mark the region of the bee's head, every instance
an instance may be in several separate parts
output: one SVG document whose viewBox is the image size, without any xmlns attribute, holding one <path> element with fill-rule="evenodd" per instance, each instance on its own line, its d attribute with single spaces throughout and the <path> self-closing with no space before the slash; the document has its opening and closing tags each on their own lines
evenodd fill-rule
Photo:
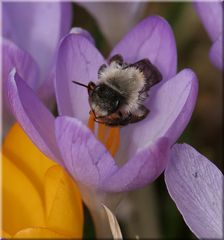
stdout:
<svg viewBox="0 0 224 240">
<path fill-rule="evenodd" d="M 95 87 L 92 91 L 89 91 L 89 100 L 90 106 L 92 110 L 97 117 L 104 117 L 109 115 L 117 111 L 123 98 L 120 93 L 119 93 L 107 85 L 105 84 L 100 84 L 96 86 Z"/>
</svg>

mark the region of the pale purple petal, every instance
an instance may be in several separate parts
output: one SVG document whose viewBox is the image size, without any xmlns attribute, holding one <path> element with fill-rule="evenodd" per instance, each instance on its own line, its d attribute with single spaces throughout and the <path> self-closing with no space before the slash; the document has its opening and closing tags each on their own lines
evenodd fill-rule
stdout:
<svg viewBox="0 0 224 240">
<path fill-rule="evenodd" d="M 176 204 L 185 221 L 192 231 L 199 239 L 223 239 L 223 175 L 219 169 L 210 161 L 190 146 L 186 144 L 176 144 L 172 150 L 172 155 L 165 172 L 165 180 L 169 193 Z"/>
<path fill-rule="evenodd" d="M 145 8 L 146 4 L 145 2 L 79 2 L 80 5 L 86 8 L 98 23 L 101 30 L 110 44 L 113 45 L 119 41 L 122 37 L 125 34 L 137 23 L 141 16 Z"/>
<path fill-rule="evenodd" d="M 214 42 L 210 50 L 210 58 L 212 62 L 218 69 L 222 70 L 224 69 L 223 62 L 224 64 L 223 59 L 224 58 L 223 51 L 223 37 L 221 34 L 217 41 Z"/>
<path fill-rule="evenodd" d="M 97 75 L 98 70 L 101 65 L 105 62 L 102 56 L 92 43 L 87 39 L 81 35 L 74 34 L 70 34 L 65 37 L 61 44 L 58 55 L 56 71 L 56 94 L 59 112 L 62 115 L 72 116 L 77 118 L 81 120 L 85 123 L 87 123 L 87 119 L 89 115 L 90 110 L 88 100 L 88 93 L 86 88 L 77 85 L 71 82 L 73 81 L 77 81 L 87 85 L 91 81 L 96 81 L 98 76 Z"/>
<path fill-rule="evenodd" d="M 67 169 L 74 178 L 81 183 L 94 188 L 99 188 L 103 181 L 106 177 L 114 172 L 117 168 L 113 159 L 107 150 L 95 137 L 89 128 L 80 121 L 74 118 L 66 117 L 58 117 L 55 124 L 57 141 L 63 158 L 64 163 Z"/>
<path fill-rule="evenodd" d="M 48 76 L 43 83 L 37 90 L 36 93 L 37 95 L 44 103 L 49 109 L 54 109 L 56 105 L 55 90 L 54 86 L 55 80 L 55 68 L 53 68 L 53 69 L 49 74 Z"/>
<path fill-rule="evenodd" d="M 223 8 L 222 4 L 224 4 L 220 1 L 214 1 L 212 2 L 197 2 L 195 3 L 195 7 L 201 19 L 209 35 L 212 40 L 213 41 L 217 40 L 217 39 L 220 35 L 222 33 L 223 25 L 222 26 L 223 18 Z"/>
<path fill-rule="evenodd" d="M 81 35 L 87 39 L 95 45 L 95 41 L 91 35 L 88 31 L 82 28 L 78 27 L 75 27 L 71 29 L 70 32 L 71 33 Z"/>
<path fill-rule="evenodd" d="M 65 2 L 61 3 L 61 25 L 60 23 L 61 27 L 60 38 L 62 38 L 64 36 L 69 33 L 72 23 L 73 14 L 72 11 L 72 3 L 70 2 Z"/>
<path fill-rule="evenodd" d="M 37 81 L 38 75 L 37 65 L 29 55 L 17 47 L 14 43 L 9 40 L 5 39 L 2 39 L 2 73 L 3 83 L 2 87 L 3 99 L 3 111 L 2 109 L 3 117 L 3 130 L 5 134 L 6 130 L 10 127 L 14 120 L 14 118 L 10 112 L 8 103 L 6 95 L 6 82 L 8 79 L 9 73 L 14 67 L 22 78 L 26 79 L 27 84 L 34 89 L 38 86 L 36 85 Z"/>
<path fill-rule="evenodd" d="M 14 68 L 10 74 L 9 78 L 7 82 L 7 94 L 11 108 L 17 120 L 27 134 L 37 147 L 45 154 L 53 160 L 61 164 L 60 155 L 56 142 L 54 128 L 54 122 L 55 120 L 53 116 L 48 110 L 40 101 L 36 96 L 32 89 L 28 87 L 24 81 L 20 77 L 16 72 Z"/>
<path fill-rule="evenodd" d="M 26 79 L 26 83 L 33 89 L 37 89 L 38 69 L 36 64 L 30 55 L 19 48 L 12 42 L 10 40 L 2 38 L 2 61 L 3 67 L 2 65 L 3 75 L 3 82 L 7 81 L 10 71 L 15 67 L 17 72 L 22 78 Z"/>
<path fill-rule="evenodd" d="M 165 19 L 157 16 L 153 16 L 145 19 L 141 22 L 130 32 L 125 36 L 121 42 L 117 44 L 110 55 L 121 54 L 127 62 L 132 63 L 142 59 L 147 58 L 154 64 L 156 65 L 162 74 L 164 81 L 172 77 L 176 74 L 177 64 L 177 59 L 176 46 L 174 36 L 171 28 Z"/>
<path fill-rule="evenodd" d="M 145 148 L 153 142 L 157 141 L 159 138 L 166 137 L 174 144 L 183 132 L 189 121 L 196 103 L 198 86 L 197 79 L 193 71 L 189 69 L 184 69 L 173 78 L 163 84 L 154 92 L 149 94 L 149 102 L 145 104 L 150 109 L 150 113 L 145 119 L 140 122 L 133 124 L 121 129 L 121 145 L 117 156 L 116 157 L 119 162 L 126 161 L 138 151 L 142 148 Z"/>
<path fill-rule="evenodd" d="M 3 2 L 3 36 L 7 37 L 13 41 L 21 48 L 29 52 L 34 59 L 38 64 L 41 71 L 41 75 L 39 85 L 39 87 L 47 76 L 49 72 L 52 67 L 58 43 L 62 35 L 60 34 L 65 33 L 65 27 L 68 31 L 68 23 L 70 23 L 70 14 L 64 14 L 68 12 L 62 6 L 67 3 L 33 2 L 7 2 Z"/>
<path fill-rule="evenodd" d="M 106 191 L 118 192 L 134 190 L 135 189 L 141 187 L 154 180 L 162 173 L 166 166 L 169 156 L 170 144 L 167 138 L 159 138 L 157 142 L 152 143 L 144 149 L 140 151 L 134 156 L 124 165 L 117 171 L 104 181 L 103 190 Z"/>
</svg>

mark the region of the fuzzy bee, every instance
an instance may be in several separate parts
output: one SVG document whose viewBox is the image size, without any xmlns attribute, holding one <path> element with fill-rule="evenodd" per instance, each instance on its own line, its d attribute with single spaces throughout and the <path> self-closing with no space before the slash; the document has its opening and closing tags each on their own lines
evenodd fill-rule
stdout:
<svg viewBox="0 0 224 240">
<path fill-rule="evenodd" d="M 124 126 L 130 123 L 135 123 L 144 119 L 148 115 L 149 111 L 144 105 L 144 101 L 148 96 L 148 92 L 151 87 L 162 80 L 162 76 L 158 69 L 147 59 L 144 59 L 132 64 L 125 63 L 121 55 L 117 54 L 109 60 L 109 65 L 103 64 L 98 71 L 98 83 L 90 82 L 87 86 L 75 81 L 73 83 L 86 87 L 88 90 L 90 109 L 94 115 L 95 121 L 110 126 Z"/>
</svg>

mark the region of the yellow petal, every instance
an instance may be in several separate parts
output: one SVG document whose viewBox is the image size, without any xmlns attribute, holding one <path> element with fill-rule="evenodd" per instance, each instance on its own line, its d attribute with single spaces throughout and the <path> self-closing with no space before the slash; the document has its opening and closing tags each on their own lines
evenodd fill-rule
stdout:
<svg viewBox="0 0 224 240">
<path fill-rule="evenodd" d="M 47 227 L 63 234 L 69 235 L 75 238 L 81 238 L 83 230 L 83 211 L 81 199 L 80 194 L 77 187 L 74 182 L 68 174 L 59 166 L 53 166 L 48 170 L 46 174 L 45 185 L 46 207 L 47 221 L 46 225 Z"/>
<path fill-rule="evenodd" d="M 45 238 L 54 239 L 60 238 L 58 239 L 71 238 L 73 237 L 69 236 L 68 236 L 60 234 L 49 229 L 43 228 L 26 228 L 28 229 L 24 229 L 16 233 L 13 238 L 17 238 L 21 239 L 25 238 L 34 239 L 41 239 Z"/>
<path fill-rule="evenodd" d="M 41 198 L 37 190 L 28 177 L 13 163 L 3 154 L 2 158 L 3 186 L 3 204 L 2 208 L 3 212 L 3 229 L 11 235 L 15 234 L 18 231 L 29 226 L 44 226 L 44 214 L 43 203 Z"/>
<path fill-rule="evenodd" d="M 12 238 L 12 236 L 6 232 L 2 230 L 1 234 L 0 235 L 1 240 L 3 238 L 8 238 L 6 239 L 11 238 Z"/>
<path fill-rule="evenodd" d="M 43 188 L 42 188 L 44 180 L 44 176 L 46 171 L 50 166 L 55 165 L 55 163 L 49 159 L 43 154 L 39 150 L 32 142 L 17 122 L 10 130 L 5 139 L 3 145 L 3 153 L 20 169 L 28 176 L 41 194 L 43 196 Z"/>
</svg>

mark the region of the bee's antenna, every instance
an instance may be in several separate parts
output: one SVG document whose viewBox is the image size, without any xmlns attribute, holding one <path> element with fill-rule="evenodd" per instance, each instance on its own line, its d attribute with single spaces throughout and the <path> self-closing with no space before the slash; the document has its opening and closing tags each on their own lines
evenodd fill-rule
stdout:
<svg viewBox="0 0 224 240">
<path fill-rule="evenodd" d="M 88 88 L 88 86 L 81 83 L 80 82 L 72 81 L 74 83 L 81 86 Z"/>
</svg>

